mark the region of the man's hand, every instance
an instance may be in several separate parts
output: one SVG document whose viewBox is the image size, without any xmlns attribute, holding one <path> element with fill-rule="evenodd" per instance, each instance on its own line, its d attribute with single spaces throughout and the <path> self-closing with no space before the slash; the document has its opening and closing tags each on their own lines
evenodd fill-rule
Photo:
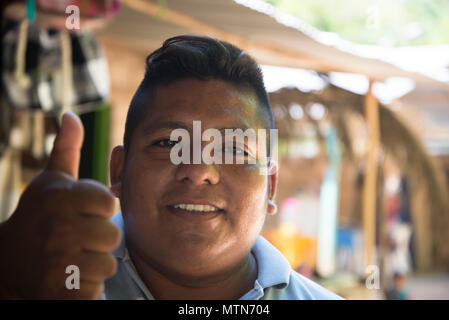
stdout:
<svg viewBox="0 0 449 320">
<path fill-rule="evenodd" d="M 114 197 L 107 187 L 92 180 L 77 180 L 80 154 L 83 138 L 83 127 L 78 117 L 67 112 L 63 117 L 60 131 L 55 141 L 47 168 L 33 180 L 20 198 L 18 206 L 10 219 L 0 225 L 0 298 L 57 299 L 96 299 L 100 297 L 103 290 L 102 282 L 116 273 L 117 264 L 110 252 L 119 245 L 121 236 L 119 229 L 108 220 L 114 215 Z M 70 265 L 77 265 L 80 271 L 80 288 L 69 290 L 66 286 L 66 268 Z"/>
</svg>

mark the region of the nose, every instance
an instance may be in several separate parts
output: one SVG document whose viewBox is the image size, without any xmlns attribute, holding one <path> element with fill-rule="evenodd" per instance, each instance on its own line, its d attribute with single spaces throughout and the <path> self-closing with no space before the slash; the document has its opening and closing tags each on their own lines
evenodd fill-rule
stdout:
<svg viewBox="0 0 449 320">
<path fill-rule="evenodd" d="M 203 164 L 182 164 L 178 165 L 175 176 L 176 180 L 185 183 L 190 183 L 194 185 L 198 185 L 211 184 L 211 185 L 218 184 L 219 180 L 219 173 L 215 165 L 212 164 L 210 165 L 202 163 Z"/>
</svg>

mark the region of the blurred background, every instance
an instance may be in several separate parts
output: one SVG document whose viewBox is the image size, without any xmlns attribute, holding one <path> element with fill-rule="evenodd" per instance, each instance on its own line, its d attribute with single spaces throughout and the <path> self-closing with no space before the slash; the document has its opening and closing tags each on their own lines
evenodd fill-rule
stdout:
<svg viewBox="0 0 449 320">
<path fill-rule="evenodd" d="M 109 185 L 109 154 L 114 146 L 122 143 L 126 113 L 132 96 L 143 77 L 145 57 L 170 37 L 182 34 L 203 34 L 233 43 L 243 49 L 261 64 L 279 132 L 278 157 L 280 164 L 280 183 L 277 198 L 278 214 L 267 218 L 262 234 L 285 255 L 294 269 L 348 299 L 449 299 L 449 39 L 449 2 L 441 0 L 344 0 L 340 1 L 312 0 L 33 0 L 24 1 L 2 0 L 1 11 L 0 181 L 0 221 L 5 220 L 14 210 L 21 192 L 45 165 L 63 112 L 70 109 L 80 115 L 86 131 L 80 167 L 80 177 L 94 179 Z"/>
</svg>

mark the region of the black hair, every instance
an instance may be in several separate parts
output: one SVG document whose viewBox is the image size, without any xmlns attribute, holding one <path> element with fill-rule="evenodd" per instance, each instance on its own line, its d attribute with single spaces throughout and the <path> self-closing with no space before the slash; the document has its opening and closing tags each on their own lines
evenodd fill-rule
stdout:
<svg viewBox="0 0 449 320">
<path fill-rule="evenodd" d="M 157 87 L 166 84 L 183 79 L 192 78 L 200 80 L 210 80 L 214 79 L 226 81 L 243 88 L 252 90 L 258 99 L 260 110 L 263 115 L 267 129 L 274 128 L 274 120 L 268 96 L 264 85 L 262 73 L 257 63 L 242 50 L 229 43 L 208 37 L 200 36 L 184 35 L 167 39 L 160 48 L 149 55 L 146 59 L 146 69 L 144 77 L 132 100 L 127 114 L 124 137 L 125 154 L 129 150 L 133 133 L 135 129 L 144 118 L 149 109 Z"/>
</svg>

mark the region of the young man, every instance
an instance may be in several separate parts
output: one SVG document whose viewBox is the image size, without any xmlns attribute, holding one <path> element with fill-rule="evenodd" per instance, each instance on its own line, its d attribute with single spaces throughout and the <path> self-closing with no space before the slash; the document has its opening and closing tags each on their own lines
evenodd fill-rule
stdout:
<svg viewBox="0 0 449 320">
<path fill-rule="evenodd" d="M 97 183 L 87 180 L 76 181 L 80 147 L 82 142 L 82 127 L 76 117 L 70 114 L 64 116 L 61 130 L 56 140 L 48 168 L 28 187 L 11 219 L 0 226 L 0 258 L 2 262 L 0 292 L 3 297 L 50 298 L 161 299 L 336 299 L 340 298 L 293 271 L 285 258 L 260 235 L 266 214 L 275 214 L 276 208 L 274 201 L 278 178 L 275 161 L 270 161 L 271 145 L 256 144 L 249 138 L 239 145 L 226 144 L 228 129 L 270 129 L 274 127 L 273 117 L 259 67 L 247 54 L 230 44 L 205 37 L 181 36 L 169 39 L 147 58 L 145 76 L 132 101 L 127 116 L 123 146 L 114 147 L 110 160 L 111 192 Z M 230 163 L 196 161 L 174 164 L 172 149 L 178 142 L 171 137 L 174 129 L 182 129 L 191 137 L 211 129 L 223 134 L 224 138 L 213 151 L 237 161 Z M 70 265 L 79 266 L 81 281 L 79 290 L 66 289 L 66 268 Z M 109 220 L 113 214 L 113 195 L 120 200 L 122 212 L 114 216 L 112 224 Z M 263 166 L 269 167 L 270 175 L 260 174 Z M 200 140 L 201 148 L 205 148 L 210 140 Z M 201 121 L 200 133 L 195 126 L 195 121 Z M 115 225 L 122 230 L 122 239 Z"/>
</svg>

